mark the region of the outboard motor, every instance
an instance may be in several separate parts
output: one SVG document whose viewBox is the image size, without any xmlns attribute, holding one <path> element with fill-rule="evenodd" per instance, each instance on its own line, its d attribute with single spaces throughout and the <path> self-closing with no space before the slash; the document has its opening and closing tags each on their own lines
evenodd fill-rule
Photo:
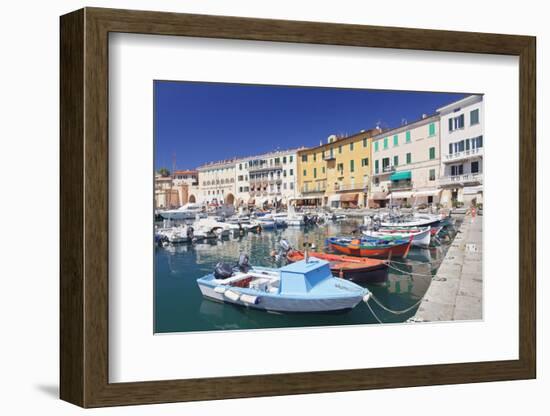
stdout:
<svg viewBox="0 0 550 416">
<path fill-rule="evenodd" d="M 189 226 L 188 225 L 186 233 L 188 238 L 192 239 L 194 236 L 194 231 L 193 227 Z"/>
<path fill-rule="evenodd" d="M 249 262 L 249 258 L 247 254 L 243 253 L 241 254 L 240 254 L 238 262 L 238 267 L 241 272 L 245 273 L 249 271 L 251 267 L 250 268 Z"/>
<path fill-rule="evenodd" d="M 223 262 L 220 262 L 216 264 L 214 271 L 214 275 L 216 279 L 225 279 L 231 277 L 233 274 L 233 270 L 232 266 L 228 264 Z"/>
<path fill-rule="evenodd" d="M 285 239 L 281 239 L 279 242 L 279 245 L 281 249 L 284 253 L 286 253 L 291 250 L 291 247 L 289 242 Z"/>
</svg>

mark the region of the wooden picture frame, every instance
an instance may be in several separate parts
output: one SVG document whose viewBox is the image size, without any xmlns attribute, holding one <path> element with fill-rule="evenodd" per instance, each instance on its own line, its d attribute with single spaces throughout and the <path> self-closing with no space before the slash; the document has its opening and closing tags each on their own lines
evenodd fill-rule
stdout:
<svg viewBox="0 0 550 416">
<path fill-rule="evenodd" d="M 536 41 L 534 37 L 524 36 L 337 24 L 92 8 L 86 8 L 62 16 L 60 20 L 61 110 L 60 229 L 60 395 L 62 399 L 83 407 L 90 407 L 314 393 L 536 378 L 536 106 L 535 85 Z M 109 32 L 116 32 L 353 46 L 509 55 L 518 56 L 520 69 L 519 114 L 520 205 L 519 210 L 519 360 L 347 370 L 127 383 L 109 383 L 108 374 L 108 97 L 108 36 Z"/>
</svg>

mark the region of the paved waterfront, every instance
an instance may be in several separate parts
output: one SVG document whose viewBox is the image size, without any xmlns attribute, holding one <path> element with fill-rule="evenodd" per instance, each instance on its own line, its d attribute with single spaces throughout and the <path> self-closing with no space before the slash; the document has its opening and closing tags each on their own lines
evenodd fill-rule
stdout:
<svg viewBox="0 0 550 416">
<path fill-rule="evenodd" d="M 483 290 L 482 271 L 482 229 L 483 217 L 476 216 L 473 220 L 470 216 L 466 216 L 454 240 L 430 285 L 412 321 L 439 321 L 462 320 L 475 320 L 482 319 L 482 294 Z"/>
</svg>

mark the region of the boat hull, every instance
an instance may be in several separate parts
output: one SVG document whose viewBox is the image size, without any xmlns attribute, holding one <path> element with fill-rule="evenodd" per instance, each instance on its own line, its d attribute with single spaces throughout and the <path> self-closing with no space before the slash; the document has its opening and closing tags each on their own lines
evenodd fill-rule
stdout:
<svg viewBox="0 0 550 416">
<path fill-rule="evenodd" d="M 359 283 L 381 283 L 386 281 L 388 277 L 388 266 L 386 261 L 382 260 L 367 258 L 359 258 L 355 257 L 313 252 L 308 254 L 312 257 L 322 259 L 330 262 L 330 268 L 333 276 Z M 287 258 L 291 263 L 305 259 L 303 253 L 296 251 L 292 251 L 287 254 Z"/>
<path fill-rule="evenodd" d="M 409 251 L 412 241 L 386 246 L 379 246 L 373 245 L 371 246 L 351 243 L 343 243 L 336 241 L 329 241 L 329 247 L 336 252 L 343 254 L 352 256 L 384 258 L 393 257 L 406 257 Z"/>
<path fill-rule="evenodd" d="M 284 297 L 268 294 L 263 294 L 257 297 L 259 300 L 257 304 L 250 304 L 238 299 L 235 300 L 231 299 L 224 294 L 216 291 L 214 286 L 199 282 L 198 285 L 201 292 L 204 297 L 216 301 L 233 304 L 249 308 L 273 312 L 284 313 L 309 313 L 332 312 L 350 310 L 362 301 L 364 294 L 362 293 L 353 296 L 333 298 L 335 299 L 319 298 L 306 299 L 299 297 Z M 228 290 L 240 293 L 237 289 L 232 288 Z"/>
</svg>

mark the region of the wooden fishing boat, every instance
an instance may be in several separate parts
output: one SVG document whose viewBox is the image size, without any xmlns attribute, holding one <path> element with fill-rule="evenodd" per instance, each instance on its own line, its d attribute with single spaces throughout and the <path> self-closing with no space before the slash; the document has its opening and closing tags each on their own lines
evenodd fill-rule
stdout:
<svg viewBox="0 0 550 416">
<path fill-rule="evenodd" d="M 393 240 L 389 241 L 385 240 L 372 240 L 342 237 L 332 237 L 327 240 L 328 246 L 336 252 L 352 256 L 385 258 L 392 257 L 401 257 L 406 258 L 412 244 L 413 237 L 411 236 L 408 241 L 406 240 Z"/>
<path fill-rule="evenodd" d="M 420 228 L 381 228 L 378 230 L 366 230 L 362 232 L 367 238 L 382 239 L 386 240 L 389 239 L 397 239 L 408 240 L 411 236 L 413 237 L 412 246 L 425 247 L 429 246 L 431 239 L 431 226 Z"/>
<path fill-rule="evenodd" d="M 339 277 L 356 282 L 371 283 L 379 283 L 387 280 L 388 272 L 388 262 L 384 260 L 365 257 L 355 257 L 342 255 L 314 252 L 309 252 L 307 256 L 319 259 L 324 260 L 329 262 L 331 271 L 334 276 Z M 286 255 L 287 260 L 292 263 L 304 260 L 305 256 L 304 252 L 296 250 L 289 250 Z"/>
</svg>

